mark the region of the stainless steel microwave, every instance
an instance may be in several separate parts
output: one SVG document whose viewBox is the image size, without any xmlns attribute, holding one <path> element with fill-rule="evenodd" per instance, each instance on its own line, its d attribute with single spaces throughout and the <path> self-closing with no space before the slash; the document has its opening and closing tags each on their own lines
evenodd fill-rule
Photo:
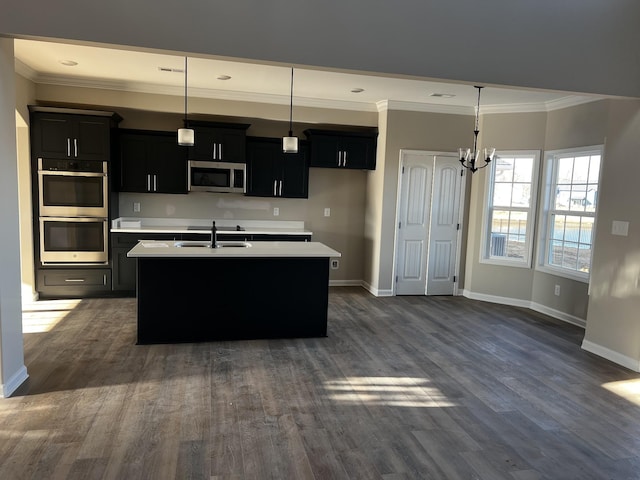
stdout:
<svg viewBox="0 0 640 480">
<path fill-rule="evenodd" d="M 242 193 L 246 193 L 246 164 L 240 163 L 220 162 L 198 161 L 188 161 L 188 183 L 189 191 L 221 192 Z"/>
</svg>

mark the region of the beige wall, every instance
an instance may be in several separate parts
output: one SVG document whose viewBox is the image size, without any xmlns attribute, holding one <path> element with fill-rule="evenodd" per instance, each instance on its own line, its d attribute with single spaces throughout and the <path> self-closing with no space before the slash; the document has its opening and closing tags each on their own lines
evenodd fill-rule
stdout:
<svg viewBox="0 0 640 480">
<path fill-rule="evenodd" d="M 610 100 L 604 164 L 601 180 L 594 254 L 591 279 L 591 291 L 588 307 L 587 325 L 584 348 L 604 356 L 640 372 L 640 215 L 637 210 L 640 199 L 638 184 L 640 176 L 640 163 L 637 159 L 640 148 L 640 100 Z M 629 221 L 629 236 L 618 236 L 610 234 L 613 220 Z"/>
<path fill-rule="evenodd" d="M 18 75 L 15 75 L 16 97 L 16 133 L 17 155 L 18 186 L 20 218 L 19 223 L 20 227 L 21 269 L 22 293 L 23 301 L 29 301 L 33 299 L 35 294 L 35 286 L 33 254 L 33 232 L 32 213 L 30 155 L 29 124 L 29 114 L 27 106 L 35 101 L 35 85 L 31 82 Z"/>
<path fill-rule="evenodd" d="M 365 265 L 370 265 L 365 281 L 373 291 L 390 296 L 394 288 L 394 274 L 395 231 L 400 153 L 400 149 L 425 150 L 447 152 L 456 152 L 459 146 L 467 143 L 470 139 L 474 121 L 472 116 L 436 113 L 389 110 L 381 112 L 379 128 L 378 168 L 369 174 L 368 191 L 366 239 L 367 255 Z"/>
</svg>

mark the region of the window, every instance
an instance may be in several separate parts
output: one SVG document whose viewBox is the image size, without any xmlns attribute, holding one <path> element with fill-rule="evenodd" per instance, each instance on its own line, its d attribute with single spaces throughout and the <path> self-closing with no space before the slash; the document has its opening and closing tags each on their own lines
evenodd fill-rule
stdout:
<svg viewBox="0 0 640 480">
<path fill-rule="evenodd" d="M 535 213 L 537 182 L 540 155 L 538 151 L 517 151 L 515 152 L 497 152 L 487 174 L 487 206 L 485 213 L 483 244 L 481 262 L 524 267 L 530 267 L 532 254 L 532 236 Z"/>
<path fill-rule="evenodd" d="M 598 188 L 603 147 L 597 146 L 578 149 L 562 150 L 547 152 L 545 168 L 546 188 L 545 208 L 541 219 L 540 258 L 540 269 L 548 269 L 552 273 L 566 276 L 588 282 L 591 262 L 592 239 L 595 232 L 595 220 L 598 197 Z"/>
</svg>

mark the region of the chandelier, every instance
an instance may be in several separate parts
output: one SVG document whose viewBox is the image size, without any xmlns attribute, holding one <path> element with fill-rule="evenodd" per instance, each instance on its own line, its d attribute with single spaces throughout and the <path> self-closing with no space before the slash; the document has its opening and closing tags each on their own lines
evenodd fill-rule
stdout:
<svg viewBox="0 0 640 480">
<path fill-rule="evenodd" d="M 469 148 L 459 148 L 460 162 L 463 167 L 468 169 L 473 173 L 482 168 L 487 167 L 492 160 L 495 153 L 495 148 L 484 148 L 483 153 L 483 157 L 484 165 L 477 166 L 478 157 L 480 153 L 478 146 L 479 122 L 480 97 L 482 86 L 475 86 L 478 90 L 478 99 L 476 112 L 473 147 L 473 151 Z"/>
</svg>

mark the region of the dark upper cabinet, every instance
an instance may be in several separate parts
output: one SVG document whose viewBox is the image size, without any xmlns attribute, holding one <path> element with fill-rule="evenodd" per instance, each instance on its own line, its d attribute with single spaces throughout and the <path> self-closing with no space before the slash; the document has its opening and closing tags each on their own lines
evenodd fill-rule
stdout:
<svg viewBox="0 0 640 480">
<path fill-rule="evenodd" d="M 375 170 L 376 162 L 376 145 L 377 133 L 371 132 L 353 132 L 318 130 L 311 129 L 304 131 L 310 143 L 310 167 L 361 169 Z"/>
<path fill-rule="evenodd" d="M 267 197 L 308 198 L 308 175 L 309 171 L 308 154 L 308 148 L 305 142 L 300 142 L 298 153 L 283 153 L 282 148 L 282 138 L 273 138 L 247 137 L 247 190 L 246 195 Z"/>
<path fill-rule="evenodd" d="M 63 158 L 110 161 L 110 149 L 111 129 L 115 123 L 115 113 L 105 112 L 101 115 L 90 115 L 66 113 L 45 112 L 32 109 L 31 117 L 32 139 L 32 154 L 37 157 L 50 158 Z"/>
<path fill-rule="evenodd" d="M 122 192 L 161 193 L 187 193 L 187 148 L 177 145 L 177 132 L 163 132 L 121 129 L 118 137 L 119 153 L 116 172 L 117 178 L 116 189 Z"/>
<path fill-rule="evenodd" d="M 187 125 L 194 130 L 194 146 L 188 148 L 189 161 L 190 160 L 242 163 L 246 163 L 246 131 L 250 124 L 232 124 L 212 122 L 194 121 L 188 121 Z"/>
</svg>

